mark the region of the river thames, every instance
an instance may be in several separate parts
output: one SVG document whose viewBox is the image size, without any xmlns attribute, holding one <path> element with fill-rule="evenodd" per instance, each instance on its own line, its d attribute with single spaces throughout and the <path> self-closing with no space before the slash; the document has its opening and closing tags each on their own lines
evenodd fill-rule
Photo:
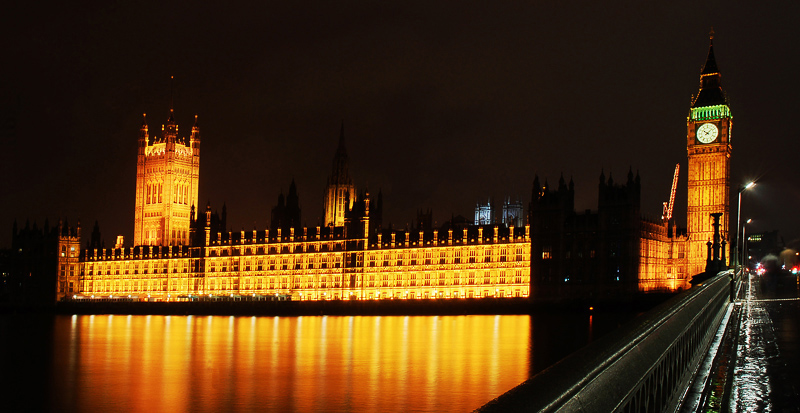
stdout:
<svg viewBox="0 0 800 413">
<path fill-rule="evenodd" d="M 0 317 L 4 375 L 13 379 L 6 388 L 15 409 L 62 411 L 340 411 L 361 412 L 384 411 L 472 411 L 632 316 L 627 314 L 540 314 L 536 315 L 404 316 L 314 316 L 292 317 L 100 315 L 30 316 L 7 315 Z"/>
</svg>

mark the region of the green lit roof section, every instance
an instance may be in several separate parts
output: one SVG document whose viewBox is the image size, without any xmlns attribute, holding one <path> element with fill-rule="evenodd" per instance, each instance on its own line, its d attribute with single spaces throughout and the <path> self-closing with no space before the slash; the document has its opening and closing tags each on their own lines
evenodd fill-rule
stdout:
<svg viewBox="0 0 800 413">
<path fill-rule="evenodd" d="M 711 106 L 707 106 L 694 108 L 691 109 L 691 120 L 710 120 L 714 119 L 727 118 L 731 117 L 730 108 L 726 105 L 715 105 Z"/>
</svg>

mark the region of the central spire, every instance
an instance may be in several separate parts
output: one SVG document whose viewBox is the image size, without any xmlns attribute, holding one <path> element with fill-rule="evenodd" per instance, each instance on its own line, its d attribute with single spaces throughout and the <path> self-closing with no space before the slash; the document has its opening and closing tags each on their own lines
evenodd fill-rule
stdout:
<svg viewBox="0 0 800 413">
<path fill-rule="evenodd" d="M 339 141 L 336 153 L 334 157 L 332 169 L 332 178 L 337 182 L 345 182 L 349 181 L 348 166 L 348 158 L 345 145 L 344 130 L 344 125 L 342 120 L 340 131 Z"/>
<path fill-rule="evenodd" d="M 355 193 L 355 188 L 349 175 L 348 166 L 348 157 L 346 152 L 344 136 L 344 125 L 342 120 L 340 131 L 339 144 L 333 159 L 331 176 L 329 177 L 324 201 L 325 205 L 325 226 L 339 227 L 344 225 L 345 221 L 345 212 L 349 211 L 352 207 Z"/>
</svg>

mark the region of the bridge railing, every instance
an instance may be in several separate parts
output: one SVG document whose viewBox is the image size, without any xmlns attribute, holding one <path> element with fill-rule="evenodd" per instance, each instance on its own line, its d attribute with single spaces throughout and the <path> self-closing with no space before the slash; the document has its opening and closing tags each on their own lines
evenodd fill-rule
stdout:
<svg viewBox="0 0 800 413">
<path fill-rule="evenodd" d="M 598 340 L 531 378 L 480 408 L 481 412 L 506 411 L 653 412 L 673 410 L 678 406 L 711 342 L 724 315 L 731 291 L 731 271 L 726 271 L 675 297 L 637 318 L 623 328 Z"/>
</svg>

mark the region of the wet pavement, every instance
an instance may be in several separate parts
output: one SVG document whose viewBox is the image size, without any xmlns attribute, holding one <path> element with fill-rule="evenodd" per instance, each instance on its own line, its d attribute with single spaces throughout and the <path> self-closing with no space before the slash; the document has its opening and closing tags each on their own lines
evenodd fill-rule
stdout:
<svg viewBox="0 0 800 413">
<path fill-rule="evenodd" d="M 738 301 L 740 314 L 733 376 L 727 406 L 731 411 L 772 411 L 777 412 L 800 411 L 800 278 L 784 271 L 762 276 L 751 274 Z"/>
</svg>

